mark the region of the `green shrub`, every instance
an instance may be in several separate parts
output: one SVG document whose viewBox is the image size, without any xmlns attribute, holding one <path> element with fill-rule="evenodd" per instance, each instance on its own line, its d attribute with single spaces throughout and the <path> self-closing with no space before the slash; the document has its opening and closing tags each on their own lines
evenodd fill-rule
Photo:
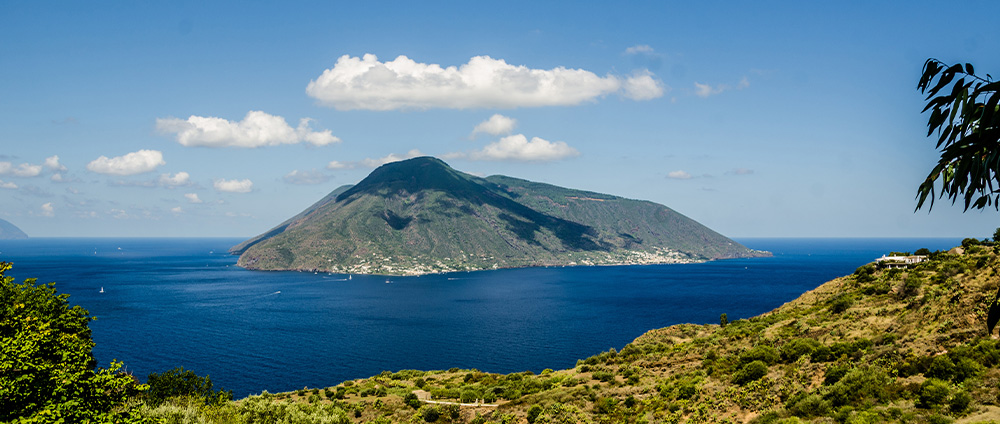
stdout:
<svg viewBox="0 0 1000 424">
<path fill-rule="evenodd" d="M 794 362 L 800 358 L 801 356 L 808 355 L 812 356 L 820 346 L 824 346 L 818 340 L 811 338 L 798 338 L 785 343 L 781 348 L 781 357 L 786 362 Z"/>
<path fill-rule="evenodd" d="M 835 406 L 851 405 L 856 406 L 865 403 L 883 403 L 890 400 L 890 387 L 892 380 L 883 369 L 873 366 L 866 366 L 853 369 L 848 372 L 838 381 L 830 387 L 825 397 Z"/>
<path fill-rule="evenodd" d="M 232 391 L 213 390 L 213 384 L 208 376 L 202 377 L 190 370 L 185 370 L 180 367 L 161 373 L 153 373 L 149 374 L 147 382 L 150 388 L 147 394 L 149 400 L 153 405 L 158 404 L 171 397 L 194 397 L 202 399 L 207 405 L 218 401 L 232 400 Z"/>
<path fill-rule="evenodd" d="M 852 368 L 850 365 L 844 364 L 837 364 L 829 366 L 825 371 L 824 376 L 824 385 L 832 385 L 836 383 L 842 379 Z"/>
<path fill-rule="evenodd" d="M 744 365 L 735 373 L 732 380 L 733 384 L 742 385 L 759 379 L 767 375 L 768 369 L 767 365 L 762 360 L 755 360 Z"/>
<path fill-rule="evenodd" d="M 950 390 L 948 383 L 934 378 L 930 378 L 921 384 L 920 390 L 916 404 L 919 408 L 933 408 L 942 404 L 947 400 Z"/>
<path fill-rule="evenodd" d="M 844 312 L 852 306 L 854 302 L 853 296 L 847 293 L 844 293 L 837 296 L 830 300 L 830 304 L 829 308 L 830 312 L 837 314 Z"/>
<path fill-rule="evenodd" d="M 829 401 L 817 394 L 809 394 L 798 398 L 788 409 L 791 414 L 800 417 L 817 417 L 827 415 L 831 409 L 831 405 Z"/>
<path fill-rule="evenodd" d="M 922 280 L 918 273 L 912 271 L 904 280 L 898 294 L 901 299 L 905 299 L 913 297 L 919 294 L 920 289 L 922 285 Z"/>
<path fill-rule="evenodd" d="M 419 409 L 422 405 L 415 393 L 409 393 L 404 396 L 404 403 L 414 409 Z"/>
<path fill-rule="evenodd" d="M 780 360 L 781 356 L 778 350 L 770 346 L 764 345 L 758 345 L 740 354 L 740 360 L 741 364 L 746 364 L 755 361 L 761 361 L 767 365 L 772 365 L 778 363 Z"/>
<path fill-rule="evenodd" d="M 36 279 L 28 279 L 19 284 L 4 274 L 13 266 L 7 262 L 0 262 L 0 345 L 2 349 L 2 365 L 0 369 L 0 422 L 102 422 L 127 421 L 130 410 L 126 403 L 145 389 L 130 375 L 120 370 L 123 364 L 113 361 L 108 369 L 95 368 L 97 364 L 92 354 L 93 342 L 88 324 L 91 319 L 87 310 L 79 306 L 70 306 L 67 294 L 57 294 L 54 283 L 36 285 Z"/>
<path fill-rule="evenodd" d="M 953 377 L 955 370 L 955 364 L 948 355 L 941 355 L 933 358 L 928 368 L 925 373 L 927 377 L 940 379 L 941 380 L 948 380 Z"/>
<path fill-rule="evenodd" d="M 435 407 L 426 407 L 421 414 L 424 421 L 429 422 L 436 422 L 440 418 L 440 414 L 439 410 Z"/>
<path fill-rule="evenodd" d="M 540 405 L 534 404 L 528 409 L 527 414 L 527 421 L 529 424 L 533 424 L 541 413 L 542 413 L 543 409 Z"/>
</svg>

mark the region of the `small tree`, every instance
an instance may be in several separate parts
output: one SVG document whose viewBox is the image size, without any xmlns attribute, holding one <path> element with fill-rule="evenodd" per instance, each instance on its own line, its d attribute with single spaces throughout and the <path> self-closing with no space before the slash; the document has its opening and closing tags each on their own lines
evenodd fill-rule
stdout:
<svg viewBox="0 0 1000 424">
<path fill-rule="evenodd" d="M 53 283 L 36 285 L 36 279 L 28 279 L 20 284 L 14 284 L 14 278 L 3 275 L 13 266 L 7 262 L 0 262 L 0 422 L 123 422 L 132 419 L 126 403 L 146 388 L 130 375 L 119 371 L 123 364 L 113 361 L 108 369 L 95 369 L 96 363 L 92 354 L 93 342 L 88 324 L 91 319 L 87 310 L 79 306 L 69 306 L 67 294 L 58 294 Z"/>
<path fill-rule="evenodd" d="M 722 313 L 720 316 L 720 326 L 722 327 L 726 327 L 729 321 L 726 313 Z"/>
</svg>

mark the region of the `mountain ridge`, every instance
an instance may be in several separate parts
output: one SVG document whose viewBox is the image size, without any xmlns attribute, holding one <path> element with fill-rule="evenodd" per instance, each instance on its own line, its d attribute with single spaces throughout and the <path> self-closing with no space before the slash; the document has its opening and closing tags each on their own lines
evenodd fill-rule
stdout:
<svg viewBox="0 0 1000 424">
<path fill-rule="evenodd" d="M 517 267 L 689 262 L 739 257 L 766 256 L 770 254 L 747 248 L 660 204 L 568 188 L 498 175 L 482 178 L 457 171 L 435 157 L 421 157 L 383 165 L 354 186 L 342 186 L 302 212 L 266 232 L 233 247 L 229 252 L 240 255 L 239 265 L 254 270 L 302 270 L 347 273 L 402 275 Z"/>
</svg>

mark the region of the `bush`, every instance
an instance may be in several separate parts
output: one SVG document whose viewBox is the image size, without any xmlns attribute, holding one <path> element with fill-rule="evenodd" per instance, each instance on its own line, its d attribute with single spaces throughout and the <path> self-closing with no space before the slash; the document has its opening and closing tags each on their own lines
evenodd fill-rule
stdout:
<svg viewBox="0 0 1000 424">
<path fill-rule="evenodd" d="M 901 299 L 905 299 L 913 297 L 918 294 L 922 284 L 922 278 L 915 272 L 911 272 L 904 280 L 898 294 Z"/>
<path fill-rule="evenodd" d="M 0 370 L 0 422 L 22 421 L 27 422 L 127 422 L 130 411 L 127 407 L 128 401 L 146 388 L 128 374 L 120 371 L 122 364 L 114 361 L 108 369 L 95 369 L 97 364 L 92 354 L 93 342 L 88 324 L 91 319 L 87 310 L 79 306 L 69 306 L 68 294 L 57 294 L 54 283 L 36 285 L 36 279 L 28 279 L 19 284 L 14 284 L 14 278 L 3 275 L 13 266 L 7 262 L 0 262 L 0 344 L 4 361 Z"/>
<path fill-rule="evenodd" d="M 954 393 L 948 403 L 950 411 L 954 414 L 960 414 L 966 411 L 971 403 L 972 398 L 967 392 L 963 391 L 959 391 Z"/>
<path fill-rule="evenodd" d="M 826 396 L 834 406 L 852 405 L 856 406 L 865 403 L 882 403 L 890 400 L 890 393 L 889 389 L 892 379 L 880 368 L 871 366 L 856 368 L 848 372 L 832 386 Z"/>
<path fill-rule="evenodd" d="M 950 391 L 948 383 L 934 378 L 929 378 L 921 385 L 916 406 L 923 408 L 933 408 L 944 403 L 948 397 Z"/>
<path fill-rule="evenodd" d="M 762 360 L 756 360 L 746 364 L 735 373 L 732 380 L 733 384 L 742 385 L 759 379 L 765 376 L 769 370 L 767 366 Z"/>
<path fill-rule="evenodd" d="M 759 345 L 740 354 L 740 363 L 745 364 L 755 361 L 761 361 L 767 365 L 775 364 L 779 362 L 781 357 L 779 351 L 771 346 L 763 345 Z"/>
<path fill-rule="evenodd" d="M 849 294 L 843 293 L 831 299 L 829 308 L 832 313 L 838 314 L 843 312 L 850 308 L 853 305 L 854 301 L 853 297 Z"/>
<path fill-rule="evenodd" d="M 729 322 L 728 317 L 726 313 L 722 313 L 720 316 L 720 326 L 722 327 L 726 327 Z"/>
<path fill-rule="evenodd" d="M 814 417 L 825 416 L 831 411 L 831 403 L 820 396 L 816 394 L 810 394 L 800 398 L 789 407 L 789 412 L 793 415 L 801 417 Z"/>
<path fill-rule="evenodd" d="M 414 409 L 419 409 L 422 405 L 417 396 L 413 393 L 409 393 L 404 396 L 404 403 Z"/>
<path fill-rule="evenodd" d="M 781 357 L 787 362 L 793 362 L 799 359 L 801 356 L 808 355 L 812 356 L 822 344 L 818 340 L 810 338 L 798 338 L 785 343 L 781 348 Z"/>
<path fill-rule="evenodd" d="M 213 390 L 213 384 L 209 376 L 202 377 L 190 370 L 184 370 L 182 366 L 160 373 L 153 373 L 149 374 L 147 382 L 149 386 L 148 399 L 154 405 L 158 404 L 171 397 L 191 397 L 203 399 L 206 404 L 210 404 L 232 399 L 232 392 L 223 390 Z M 305 395 L 304 391 L 300 390 L 299 396 Z"/>
<path fill-rule="evenodd" d="M 435 407 L 428 407 L 420 414 L 424 421 L 429 422 L 435 422 L 439 419 L 440 415 L 439 410 Z"/>
<path fill-rule="evenodd" d="M 527 421 L 529 424 L 533 424 L 541 413 L 542 413 L 543 409 L 540 405 L 536 404 L 530 407 L 527 412 Z"/>
</svg>

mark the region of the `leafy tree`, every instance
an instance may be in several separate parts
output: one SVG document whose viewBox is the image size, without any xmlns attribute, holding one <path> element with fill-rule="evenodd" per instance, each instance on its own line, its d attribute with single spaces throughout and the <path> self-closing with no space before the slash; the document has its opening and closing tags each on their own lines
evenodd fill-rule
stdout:
<svg viewBox="0 0 1000 424">
<path fill-rule="evenodd" d="M 936 185 L 940 182 L 939 197 L 948 197 L 954 204 L 961 196 L 966 212 L 969 208 L 980 209 L 992 205 L 1000 211 L 1000 149 L 997 144 L 1000 139 L 1000 113 L 998 107 L 1000 100 L 1000 82 L 994 82 L 988 73 L 985 78 L 976 75 L 971 64 L 948 65 L 936 59 L 927 59 L 917 89 L 927 94 L 924 112 L 931 111 L 928 121 L 928 136 L 937 133 L 938 137 L 936 148 L 941 149 L 941 158 L 918 189 L 918 201 L 916 209 L 920 209 L 929 196 L 930 202 L 929 208 L 933 207 Z"/>
<path fill-rule="evenodd" d="M 14 284 L 14 278 L 3 275 L 13 266 L 7 262 L 0 262 L 0 383 L 0 421 L 24 423 L 73 422 L 136 422 L 127 406 L 128 401 L 146 388 L 128 374 L 120 371 L 122 363 L 113 361 L 108 369 L 95 369 L 96 362 L 92 354 L 93 343 L 88 323 L 92 319 L 83 307 L 69 305 L 66 294 L 58 294 L 53 283 L 36 285 L 36 279 L 28 279 L 19 284 Z"/>
</svg>

